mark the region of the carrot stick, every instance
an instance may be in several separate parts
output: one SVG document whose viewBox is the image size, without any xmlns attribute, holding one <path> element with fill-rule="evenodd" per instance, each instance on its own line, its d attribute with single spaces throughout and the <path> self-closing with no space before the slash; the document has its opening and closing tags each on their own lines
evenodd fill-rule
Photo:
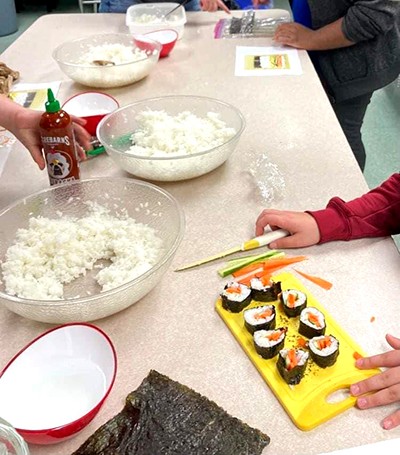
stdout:
<svg viewBox="0 0 400 455">
<path fill-rule="evenodd" d="M 245 284 L 241 282 L 244 281 L 244 280 L 250 282 L 252 278 L 255 278 L 259 272 L 263 272 L 263 268 L 259 266 L 258 268 L 253 271 L 237 275 L 235 275 L 235 277 L 236 281 L 242 284 Z"/>
<path fill-rule="evenodd" d="M 290 370 L 294 368 L 297 364 L 297 358 L 296 353 L 294 349 L 290 349 L 287 354 L 287 355 L 289 359 L 289 365 L 287 369 Z"/>
<path fill-rule="evenodd" d="M 262 266 L 265 271 L 274 271 L 284 267 L 288 265 L 302 261 L 308 258 L 305 256 L 296 256 L 289 258 L 281 258 L 271 259 L 264 261 L 253 263 L 240 269 L 239 269 L 232 274 L 234 277 L 238 277 L 255 270 Z"/>
<path fill-rule="evenodd" d="M 267 261 L 264 262 L 264 270 L 268 270 L 273 269 L 282 268 L 288 265 L 306 260 L 308 258 L 305 256 L 295 256 L 293 257 L 277 259 L 271 259 Z"/>
<path fill-rule="evenodd" d="M 307 274 L 296 269 L 295 270 L 296 272 L 302 276 L 315 284 L 319 285 L 321 287 L 326 290 L 330 290 L 332 288 L 333 284 L 330 282 L 326 280 L 319 277 Z"/>
<path fill-rule="evenodd" d="M 299 337 L 297 340 L 297 346 L 302 348 L 306 348 L 308 344 L 308 342 L 303 338 Z"/>
<path fill-rule="evenodd" d="M 268 286 L 270 282 L 271 276 L 269 273 L 267 274 L 263 275 L 260 277 L 261 283 L 262 281 L 263 286 Z"/>
</svg>

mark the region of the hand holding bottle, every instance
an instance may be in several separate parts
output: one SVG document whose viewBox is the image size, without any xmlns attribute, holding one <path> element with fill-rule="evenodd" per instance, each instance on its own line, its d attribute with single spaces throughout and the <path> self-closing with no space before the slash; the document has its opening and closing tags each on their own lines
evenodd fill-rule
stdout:
<svg viewBox="0 0 400 455">
<path fill-rule="evenodd" d="M 14 102 L 1 94 L 0 99 L 0 125 L 10 131 L 28 150 L 41 170 L 45 168 L 45 161 L 43 157 L 39 125 L 42 113 L 41 112 L 25 108 Z M 84 160 L 86 157 L 83 149 L 91 149 L 90 136 L 84 128 L 85 120 L 71 115 L 75 135 L 80 147 L 77 147 L 79 155 L 79 159 Z"/>
</svg>

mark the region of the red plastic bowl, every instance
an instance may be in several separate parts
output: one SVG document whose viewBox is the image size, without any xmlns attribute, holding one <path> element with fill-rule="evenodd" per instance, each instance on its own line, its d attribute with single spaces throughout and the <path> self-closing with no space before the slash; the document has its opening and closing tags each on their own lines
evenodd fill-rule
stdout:
<svg viewBox="0 0 400 455">
<path fill-rule="evenodd" d="M 178 38 L 178 34 L 175 30 L 169 29 L 160 30 L 151 32 L 135 37 L 135 41 L 138 43 L 143 43 L 142 37 L 146 37 L 152 40 L 157 41 L 163 46 L 160 52 L 160 58 L 168 56 L 174 47 L 176 43 Z"/>
<path fill-rule="evenodd" d="M 111 341 L 105 333 L 93 325 L 81 323 L 63 325 L 40 335 L 20 351 L 8 364 L 0 374 L 0 397 L 2 418 L 6 419 L 27 442 L 35 444 L 54 444 L 70 438 L 84 428 L 97 414 L 110 392 L 115 380 L 117 366 L 116 353 Z"/>
<path fill-rule="evenodd" d="M 69 114 L 84 118 L 87 122 L 85 128 L 91 136 L 95 136 L 97 127 L 99 123 L 104 117 L 118 108 L 119 104 L 117 100 L 110 95 L 101 92 L 93 91 L 88 91 L 74 95 L 65 102 L 62 107 Z"/>
</svg>

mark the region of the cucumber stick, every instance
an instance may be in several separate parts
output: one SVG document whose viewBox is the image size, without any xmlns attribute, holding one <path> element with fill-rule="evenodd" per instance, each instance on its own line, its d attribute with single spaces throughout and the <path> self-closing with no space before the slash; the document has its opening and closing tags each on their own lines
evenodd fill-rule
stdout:
<svg viewBox="0 0 400 455">
<path fill-rule="evenodd" d="M 230 260 L 226 266 L 218 271 L 218 273 L 221 277 L 225 277 L 242 268 L 252 263 L 259 261 L 266 260 L 270 258 L 277 258 L 285 256 L 285 253 L 281 252 L 277 250 L 271 250 L 265 253 L 259 255 L 251 256 L 247 256 L 243 258 L 239 258 Z"/>
</svg>

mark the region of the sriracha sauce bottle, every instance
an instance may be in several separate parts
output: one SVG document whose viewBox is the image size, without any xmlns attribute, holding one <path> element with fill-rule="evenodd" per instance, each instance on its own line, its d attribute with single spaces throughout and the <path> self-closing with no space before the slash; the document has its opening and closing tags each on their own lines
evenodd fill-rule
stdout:
<svg viewBox="0 0 400 455">
<path fill-rule="evenodd" d="M 73 130 L 72 121 L 68 113 L 61 109 L 59 103 L 55 98 L 51 89 L 48 89 L 48 99 L 45 105 L 46 110 L 43 114 L 40 121 L 41 139 L 44 152 L 44 156 L 51 185 L 74 181 L 80 179 L 80 171 L 76 151 L 76 144 Z"/>
</svg>

